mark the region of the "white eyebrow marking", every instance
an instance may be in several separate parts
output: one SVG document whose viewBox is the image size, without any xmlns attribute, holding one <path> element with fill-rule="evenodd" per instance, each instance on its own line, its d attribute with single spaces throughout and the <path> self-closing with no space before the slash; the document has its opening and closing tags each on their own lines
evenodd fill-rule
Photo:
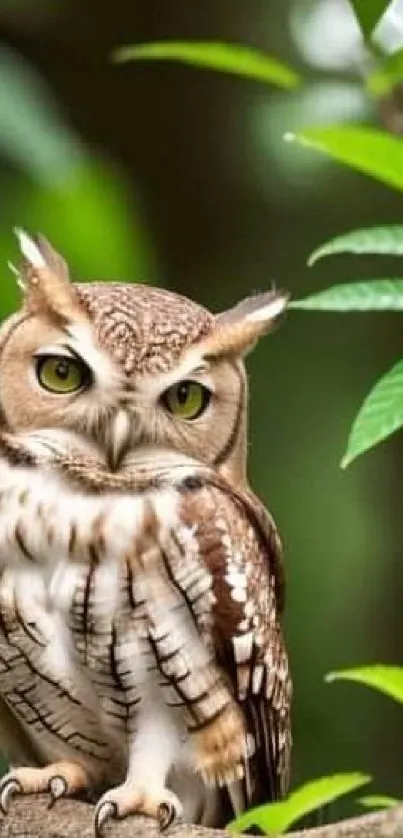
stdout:
<svg viewBox="0 0 403 838">
<path fill-rule="evenodd" d="M 187 376 L 193 376 L 191 375 L 202 376 L 210 373 L 211 369 L 211 364 L 210 364 L 206 362 L 201 362 L 203 363 L 199 364 L 193 368 L 188 371 Z"/>
<path fill-rule="evenodd" d="M 66 344 L 54 344 L 52 345 L 48 345 L 42 346 L 35 352 L 35 356 L 48 355 L 58 356 L 63 357 L 70 357 L 73 359 L 78 357 Z"/>
</svg>

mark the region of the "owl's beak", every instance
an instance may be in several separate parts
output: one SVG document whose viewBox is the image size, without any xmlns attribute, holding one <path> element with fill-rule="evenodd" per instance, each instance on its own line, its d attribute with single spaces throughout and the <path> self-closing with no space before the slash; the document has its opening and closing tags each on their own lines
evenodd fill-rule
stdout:
<svg viewBox="0 0 403 838">
<path fill-rule="evenodd" d="M 119 408 L 107 425 L 106 442 L 106 453 L 109 467 L 113 470 L 117 469 L 129 447 L 132 434 L 132 424 L 128 413 L 124 408 Z"/>
</svg>

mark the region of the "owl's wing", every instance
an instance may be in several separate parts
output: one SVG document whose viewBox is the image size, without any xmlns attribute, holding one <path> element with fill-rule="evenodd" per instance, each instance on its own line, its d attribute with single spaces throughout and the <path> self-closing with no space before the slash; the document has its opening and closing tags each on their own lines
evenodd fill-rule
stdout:
<svg viewBox="0 0 403 838">
<path fill-rule="evenodd" d="M 194 526 L 201 557 L 212 576 L 216 601 L 213 607 L 213 642 L 217 660 L 229 680 L 231 689 L 244 713 L 248 730 L 249 755 L 245 767 L 242 809 L 280 798 L 288 791 L 291 743 L 290 717 L 291 687 L 287 657 L 279 621 L 282 599 L 281 546 L 274 524 L 251 493 L 239 494 L 223 483 L 187 481 L 181 492 L 181 519 L 189 526 Z"/>
<path fill-rule="evenodd" d="M 0 697 L 0 754 L 6 759 L 8 764 L 14 766 L 23 765 L 40 766 L 40 761 L 38 755 L 28 733 L 23 728 L 10 709 L 3 697 Z"/>
</svg>

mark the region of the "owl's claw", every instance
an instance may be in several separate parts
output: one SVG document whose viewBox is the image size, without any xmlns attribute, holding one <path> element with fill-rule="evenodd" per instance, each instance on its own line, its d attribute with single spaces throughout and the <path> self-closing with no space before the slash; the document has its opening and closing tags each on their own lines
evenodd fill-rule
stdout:
<svg viewBox="0 0 403 838">
<path fill-rule="evenodd" d="M 94 824 L 94 828 L 95 838 L 103 838 L 103 828 L 108 821 L 118 819 L 118 807 L 116 803 L 110 800 L 106 800 L 102 802 L 100 806 L 96 808 Z"/>
<path fill-rule="evenodd" d="M 59 775 L 55 775 L 50 779 L 48 787 L 49 792 L 50 796 L 50 801 L 48 805 L 48 809 L 52 809 L 56 802 L 67 794 L 68 790 L 68 785 L 66 780 L 63 776 Z"/>
<path fill-rule="evenodd" d="M 176 808 L 172 802 L 162 802 L 158 808 L 157 818 L 159 826 L 161 832 L 169 828 L 178 818 L 178 812 Z"/>
<path fill-rule="evenodd" d="M 121 786 L 109 791 L 102 797 L 96 806 L 94 828 L 95 838 L 103 838 L 103 828 L 108 821 L 123 818 L 130 815 L 143 815 L 154 818 L 157 822 L 161 832 L 166 830 L 177 820 L 182 816 L 182 805 L 174 793 L 167 789 L 160 789 L 153 793 L 147 789 L 126 783 Z"/>
<path fill-rule="evenodd" d="M 19 767 L 5 775 L 0 783 L 0 810 L 4 815 L 8 813 L 9 804 L 13 796 L 17 794 L 25 795 L 29 794 L 50 793 L 49 809 L 53 806 L 57 800 L 66 795 L 71 795 L 89 788 L 90 782 L 86 771 L 81 765 L 66 761 L 60 761 L 41 768 L 35 767 Z"/>
<path fill-rule="evenodd" d="M 0 785 L 0 809 L 4 816 L 7 816 L 9 811 L 9 806 L 12 799 L 16 794 L 21 794 L 23 790 L 20 782 L 12 776 L 5 776 Z"/>
</svg>

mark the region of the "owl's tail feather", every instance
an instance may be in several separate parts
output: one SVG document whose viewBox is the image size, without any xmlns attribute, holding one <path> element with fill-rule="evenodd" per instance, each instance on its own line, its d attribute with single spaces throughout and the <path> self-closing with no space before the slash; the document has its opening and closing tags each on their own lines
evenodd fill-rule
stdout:
<svg viewBox="0 0 403 838">
<path fill-rule="evenodd" d="M 243 779 L 219 789 L 220 799 L 220 823 L 215 825 L 223 828 L 231 820 L 247 810 L 267 803 L 274 802 L 282 798 L 286 792 L 280 768 L 280 753 L 278 735 L 278 729 L 274 715 L 268 711 L 267 702 L 262 698 L 249 696 L 248 706 L 244 708 L 250 735 L 254 742 L 254 747 L 250 749 L 250 754 L 246 761 Z M 260 830 L 252 828 L 246 831 L 252 834 L 260 834 Z"/>
<path fill-rule="evenodd" d="M 245 775 L 245 780 L 249 774 L 249 783 L 244 782 L 245 792 L 245 810 L 265 803 L 274 802 L 282 798 L 285 792 L 283 780 L 279 766 L 280 756 L 278 723 L 274 712 L 268 708 L 268 704 L 264 697 L 258 696 L 249 696 L 248 707 L 246 712 L 249 730 L 253 737 L 255 743 L 255 747 L 248 761 L 248 771 Z"/>
</svg>

